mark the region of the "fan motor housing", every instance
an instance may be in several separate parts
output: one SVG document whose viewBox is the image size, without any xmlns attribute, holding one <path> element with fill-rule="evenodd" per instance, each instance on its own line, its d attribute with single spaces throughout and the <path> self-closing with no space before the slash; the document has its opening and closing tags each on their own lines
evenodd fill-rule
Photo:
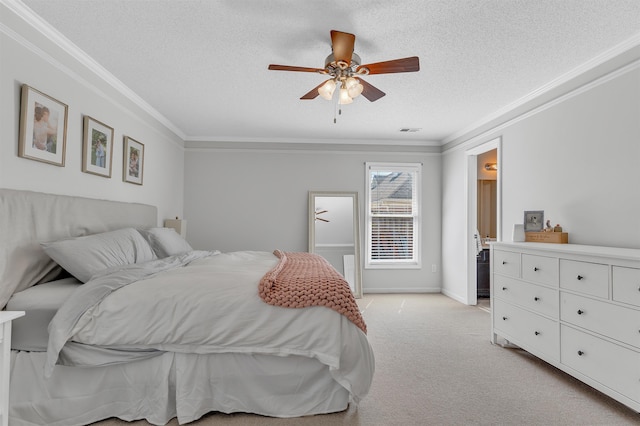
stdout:
<svg viewBox="0 0 640 426">
<path fill-rule="evenodd" d="M 355 52 L 352 54 L 351 63 L 347 65 L 345 62 L 341 61 L 336 62 L 334 54 L 332 52 L 325 60 L 325 69 L 335 68 L 336 69 L 345 69 L 349 68 L 354 69 L 361 64 L 361 58 Z"/>
</svg>

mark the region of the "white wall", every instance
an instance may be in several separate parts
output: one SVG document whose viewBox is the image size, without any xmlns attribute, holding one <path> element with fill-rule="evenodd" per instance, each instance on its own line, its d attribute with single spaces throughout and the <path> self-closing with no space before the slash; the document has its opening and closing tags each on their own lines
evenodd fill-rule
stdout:
<svg viewBox="0 0 640 426">
<path fill-rule="evenodd" d="M 0 11 L 0 187 L 151 204 L 158 207 L 159 224 L 165 218 L 182 215 L 183 169 L 184 148 L 182 139 L 147 113 L 138 105 L 118 91 L 82 62 L 62 49 L 52 35 L 44 35 L 23 19 L 29 11 L 11 10 L 2 2 Z M 26 84 L 68 105 L 68 120 L 65 167 L 61 167 L 18 157 L 20 90 L 21 84 Z M 114 143 L 112 177 L 107 178 L 82 172 L 83 115 L 88 115 L 114 128 Z M 123 135 L 129 136 L 145 145 L 144 179 L 142 186 L 123 182 Z"/>
<path fill-rule="evenodd" d="M 331 151 L 311 151 L 303 149 L 222 149 L 195 147 L 187 142 L 185 158 L 185 217 L 189 223 L 187 237 L 194 247 L 202 249 L 219 249 L 223 251 L 244 250 L 265 250 L 308 251 L 308 191 L 357 191 L 360 201 L 361 243 L 364 244 L 365 161 L 423 162 L 423 209 L 424 213 L 422 255 L 423 268 L 419 270 L 363 270 L 363 288 L 365 292 L 384 291 L 424 292 L 440 290 L 440 272 L 441 171 L 439 154 L 388 152 Z M 436 273 L 431 272 L 431 264 L 436 264 Z"/>
<path fill-rule="evenodd" d="M 572 90 L 493 130 L 472 138 L 445 151 L 443 158 L 443 292 L 457 300 L 466 301 L 468 288 L 466 268 L 468 237 L 466 232 L 467 214 L 467 174 L 468 158 L 465 150 L 497 137 L 502 137 L 502 149 L 500 161 L 502 196 L 501 224 L 504 240 L 510 240 L 513 224 L 522 223 L 524 210 L 543 210 L 553 224 L 560 223 L 569 234 L 569 243 L 623 247 L 640 248 L 640 222 L 637 218 L 640 207 L 639 183 L 640 179 L 640 70 L 639 54 L 636 49 L 636 60 L 622 68 L 611 70 L 590 82 L 583 81 Z"/>
<path fill-rule="evenodd" d="M 509 238 L 512 225 L 521 222 L 523 210 L 542 209 L 554 224 L 559 222 L 570 235 L 570 242 L 640 248 L 640 223 L 635 219 L 640 206 L 638 193 L 640 146 L 640 47 L 636 46 L 605 63 L 597 64 L 554 91 L 541 91 L 535 103 L 526 102 L 489 123 L 485 123 L 445 144 L 443 155 L 392 148 L 387 150 L 315 151 L 295 147 L 259 149 L 204 148 L 183 143 L 184 136 L 133 96 L 122 92 L 93 64 L 61 40 L 24 21 L 29 13 L 0 2 L 0 187 L 30 190 L 153 204 L 159 207 L 159 220 L 177 215 L 189 219 L 189 240 L 196 248 L 218 248 L 222 250 L 307 250 L 307 194 L 308 190 L 359 191 L 361 203 L 360 219 L 364 219 L 364 165 L 365 161 L 423 162 L 423 201 L 422 270 L 364 270 L 364 291 L 441 291 L 458 300 L 467 301 L 468 217 L 467 169 L 469 164 L 465 150 L 500 136 L 502 141 L 501 166 L 502 186 L 501 224 L 504 237 Z M 18 157 L 20 86 L 25 83 L 69 105 L 66 166 L 59 167 Z M 82 115 L 89 115 L 115 128 L 112 178 L 81 173 Z M 145 170 L 143 187 L 122 182 L 122 139 L 125 134 L 145 144 Z"/>
</svg>

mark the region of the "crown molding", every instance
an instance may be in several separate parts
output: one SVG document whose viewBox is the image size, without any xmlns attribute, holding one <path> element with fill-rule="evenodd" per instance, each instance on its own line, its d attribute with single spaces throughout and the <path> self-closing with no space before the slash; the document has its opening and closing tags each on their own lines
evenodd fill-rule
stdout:
<svg viewBox="0 0 640 426">
<path fill-rule="evenodd" d="M 310 137 L 304 138 L 282 138 L 240 137 L 220 137 L 200 136 L 186 137 L 185 142 L 215 142 L 260 143 L 282 143 L 305 144 L 317 144 L 321 143 L 327 145 L 340 145 L 344 144 L 351 145 L 383 145 L 400 146 L 429 147 L 440 146 L 440 141 L 420 140 L 382 139 L 334 139 L 314 138 Z"/>
<path fill-rule="evenodd" d="M 338 143 L 327 143 L 321 140 L 311 142 L 275 141 L 267 142 L 263 140 L 247 141 L 230 140 L 222 141 L 213 141 L 209 139 L 199 141 L 189 140 L 185 142 L 185 151 L 199 151 L 250 152 L 293 152 L 298 153 L 302 152 L 315 153 L 364 153 L 409 154 L 440 155 L 441 146 L 403 145 L 397 141 L 393 144 L 352 143 L 346 140 Z"/>
<path fill-rule="evenodd" d="M 145 101 L 132 90 L 77 46 L 19 0 L 1 0 L 3 5 L 35 30 L 51 41 L 61 49 L 100 78 L 130 101 L 184 141 L 186 137 L 185 133 Z M 77 79 L 76 73 L 71 72 L 69 68 L 61 64 L 40 49 L 28 44 L 29 49 L 69 75 Z M 24 45 L 24 41 L 18 40 Z M 13 38 L 17 40 L 14 33 Z M 85 84 L 91 86 L 87 81 Z"/>
<path fill-rule="evenodd" d="M 459 143 L 448 147 L 443 146 L 442 153 L 446 154 L 463 149 L 473 149 L 474 145 L 480 143 L 488 137 L 494 138 L 505 129 L 510 126 L 564 102 L 571 98 L 577 96 L 627 73 L 640 68 L 640 58 L 626 65 L 587 83 L 580 86 L 562 95 L 557 97 L 513 118 L 505 121 L 493 127 Z"/>
<path fill-rule="evenodd" d="M 558 77 L 521 98 L 497 110 L 489 115 L 459 131 L 452 134 L 441 141 L 441 145 L 447 150 L 446 145 L 449 144 L 455 145 L 456 141 L 462 142 L 464 137 L 485 126 L 498 122 L 502 119 L 504 124 L 504 118 L 509 114 L 538 100 L 542 97 L 550 94 L 555 91 L 561 91 L 563 86 L 570 83 L 575 80 L 592 72 L 602 65 L 612 62 L 630 52 L 634 49 L 640 46 L 640 32 L 608 50 L 582 64 L 568 72 Z M 602 75 L 593 78 L 596 79 L 602 76 Z M 576 89 L 569 89 L 572 91 Z"/>
</svg>

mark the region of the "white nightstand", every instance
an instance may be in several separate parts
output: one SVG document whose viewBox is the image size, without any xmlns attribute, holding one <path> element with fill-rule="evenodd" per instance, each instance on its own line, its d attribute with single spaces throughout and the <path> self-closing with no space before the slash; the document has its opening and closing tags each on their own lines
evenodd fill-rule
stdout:
<svg viewBox="0 0 640 426">
<path fill-rule="evenodd" d="M 11 332 L 11 321 L 26 314 L 24 311 L 0 311 L 0 425 L 4 426 L 8 426 L 9 396 L 10 366 Z"/>
</svg>

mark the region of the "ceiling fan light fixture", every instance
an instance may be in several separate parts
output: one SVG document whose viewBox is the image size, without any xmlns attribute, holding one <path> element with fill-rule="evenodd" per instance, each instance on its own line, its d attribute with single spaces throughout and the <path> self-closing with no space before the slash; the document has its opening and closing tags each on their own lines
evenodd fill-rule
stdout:
<svg viewBox="0 0 640 426">
<path fill-rule="evenodd" d="M 486 163 L 484 166 L 485 170 L 488 171 L 496 171 L 498 170 L 498 166 L 497 163 Z"/>
<path fill-rule="evenodd" d="M 336 88 L 336 84 L 334 80 L 332 79 L 328 79 L 322 86 L 318 88 L 318 94 L 323 98 L 327 100 L 331 100 L 334 92 Z"/>
<path fill-rule="evenodd" d="M 364 88 L 362 84 L 357 79 L 353 77 L 349 77 L 348 79 L 347 77 L 345 84 L 349 95 L 352 99 L 355 98 L 361 94 Z"/>
<path fill-rule="evenodd" d="M 340 90 L 338 104 L 343 105 L 349 104 L 353 102 L 353 99 L 349 96 L 349 92 L 347 88 L 343 85 Z"/>
<path fill-rule="evenodd" d="M 301 97 L 300 100 L 312 100 L 319 96 L 327 100 L 332 100 L 334 91 L 339 88 L 338 104 L 343 105 L 352 103 L 355 98 L 362 94 L 369 102 L 375 102 L 386 94 L 360 77 L 370 75 L 415 72 L 420 70 L 419 58 L 415 56 L 361 65 L 361 57 L 354 52 L 356 36 L 352 34 L 335 30 L 330 30 L 332 53 L 326 57 L 324 68 L 317 68 L 271 64 L 267 67 L 270 70 L 318 73 L 329 77 L 332 82 L 328 80 L 315 87 Z"/>
</svg>

